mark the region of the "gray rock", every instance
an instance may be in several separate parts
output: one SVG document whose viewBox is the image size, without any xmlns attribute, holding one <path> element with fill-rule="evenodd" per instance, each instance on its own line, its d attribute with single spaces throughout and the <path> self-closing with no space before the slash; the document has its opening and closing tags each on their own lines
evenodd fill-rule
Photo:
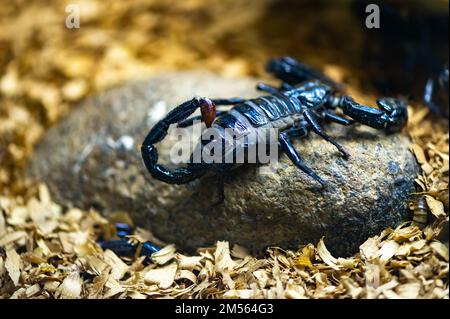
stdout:
<svg viewBox="0 0 450 319">
<path fill-rule="evenodd" d="M 258 94 L 254 89 L 255 81 L 248 79 L 227 79 L 204 73 L 191 72 L 163 75 L 147 81 L 133 82 L 100 94 L 87 100 L 66 119 L 51 129 L 37 150 L 28 168 L 29 176 L 43 180 L 48 184 L 56 200 L 62 203 L 86 208 L 94 206 L 107 214 L 112 211 L 127 210 L 138 225 L 149 229 L 164 241 L 176 243 L 180 249 L 190 250 L 222 240 L 238 243 L 254 251 L 273 245 L 290 248 L 310 242 L 315 243 L 323 236 L 328 247 L 335 255 L 347 255 L 355 252 L 363 241 L 388 226 L 394 227 L 407 218 L 406 198 L 414 190 L 413 183 L 417 170 L 416 162 L 408 149 L 409 139 L 403 134 L 388 135 L 362 126 L 347 127 L 328 125 L 326 130 L 349 150 L 352 156 L 348 161 L 343 160 L 333 146 L 312 134 L 295 142 L 296 146 L 308 165 L 329 182 L 329 187 L 321 191 L 316 182 L 295 167 L 285 155 L 281 153 L 278 173 L 271 175 L 260 175 L 258 165 L 246 165 L 232 172 L 225 180 L 225 202 L 222 206 L 211 207 L 216 197 L 216 178 L 203 178 L 186 185 L 171 185 L 152 179 L 145 169 L 140 156 L 139 147 L 145 135 L 159 116 L 166 113 L 164 106 L 173 107 L 194 96 L 227 97 L 236 96 L 253 97 Z M 161 154 L 168 153 L 169 143 L 162 142 L 159 148 Z"/>
</svg>

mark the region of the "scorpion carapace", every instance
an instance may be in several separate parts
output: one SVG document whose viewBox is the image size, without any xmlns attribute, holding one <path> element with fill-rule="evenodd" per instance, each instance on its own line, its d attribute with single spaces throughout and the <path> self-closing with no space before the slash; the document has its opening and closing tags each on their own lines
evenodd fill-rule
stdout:
<svg viewBox="0 0 450 319">
<path fill-rule="evenodd" d="M 226 163 L 190 163 L 186 166 L 171 170 L 158 163 L 158 153 L 154 145 L 164 139 L 170 125 L 176 124 L 180 127 L 190 126 L 197 120 L 201 120 L 207 125 L 219 130 L 232 129 L 237 132 L 237 136 L 246 136 L 261 126 L 278 129 L 278 144 L 294 164 L 301 170 L 324 186 L 327 183 L 305 164 L 290 139 L 303 136 L 311 131 L 334 145 L 346 159 L 350 154 L 321 128 L 321 122 L 332 122 L 347 126 L 357 122 L 390 133 L 400 131 L 407 123 L 407 108 L 404 101 L 392 98 L 381 98 L 377 100 L 378 108 L 361 105 L 342 93 L 343 86 L 330 79 L 320 72 L 289 57 L 270 59 L 266 69 L 282 81 L 282 85 L 278 88 L 261 83 L 256 88 L 269 94 L 253 99 L 236 98 L 222 99 L 194 98 L 176 107 L 162 119 L 154 125 L 144 140 L 141 150 L 143 159 L 147 169 L 153 177 L 166 183 L 183 184 L 198 178 L 211 171 L 216 173 L 220 180 L 219 186 L 221 198 L 223 200 L 223 174 L 238 165 Z M 228 111 L 216 111 L 215 106 L 233 105 Z M 202 115 L 190 117 L 198 108 L 202 110 Z M 211 142 L 221 143 L 222 136 Z M 340 110 L 342 114 L 337 114 L 335 110 Z"/>
</svg>

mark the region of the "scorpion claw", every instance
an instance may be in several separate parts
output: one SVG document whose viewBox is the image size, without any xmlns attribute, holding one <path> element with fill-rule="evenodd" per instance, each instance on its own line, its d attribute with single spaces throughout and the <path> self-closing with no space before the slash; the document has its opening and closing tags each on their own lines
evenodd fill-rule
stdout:
<svg viewBox="0 0 450 319">
<path fill-rule="evenodd" d="M 393 98 L 385 97 L 387 98 L 381 98 L 377 100 L 377 105 L 386 112 L 386 119 L 387 117 L 386 123 L 385 130 L 390 133 L 397 132 L 401 130 L 407 124 L 408 116 L 407 111 L 407 107 L 406 103 L 402 100 Z"/>
<path fill-rule="evenodd" d="M 406 103 L 402 100 L 388 97 L 378 99 L 377 104 L 380 109 L 362 105 L 357 103 L 350 97 L 347 96 L 342 98 L 339 105 L 342 109 L 344 114 L 349 116 L 353 119 L 362 124 L 378 129 L 383 129 L 389 133 L 398 132 L 406 125 L 408 118 Z"/>
<path fill-rule="evenodd" d="M 313 68 L 305 64 L 300 62 L 293 58 L 288 56 L 283 57 L 270 59 L 267 64 L 266 69 L 268 72 L 274 74 L 277 78 L 281 80 L 285 83 L 289 85 L 296 85 L 301 83 L 305 81 L 314 80 L 319 80 L 324 83 L 340 91 L 344 91 L 344 86 L 336 82 L 324 74 L 320 71 Z"/>
</svg>

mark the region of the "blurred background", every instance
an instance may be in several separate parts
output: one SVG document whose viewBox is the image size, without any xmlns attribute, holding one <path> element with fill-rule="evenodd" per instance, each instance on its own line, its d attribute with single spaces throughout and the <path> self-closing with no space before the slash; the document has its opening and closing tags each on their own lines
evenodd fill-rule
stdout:
<svg viewBox="0 0 450 319">
<path fill-rule="evenodd" d="M 363 91 L 369 96 L 385 94 L 408 97 L 420 103 L 424 85 L 427 79 L 436 75 L 448 61 L 448 0 L 418 1 L 397 1 L 333 0 L 323 1 L 267 0 L 194 0 L 175 1 L 153 0 L 148 1 L 62 0 L 0 0 L 0 193 L 14 192 L 20 188 L 20 169 L 47 128 L 63 117 L 85 96 L 131 79 L 142 78 L 171 70 L 202 68 L 230 77 L 247 76 L 267 77 L 263 70 L 266 60 L 272 56 L 291 55 L 324 71 L 331 76 Z M 368 3 L 376 3 L 380 9 L 380 29 L 368 29 L 365 24 Z M 80 9 L 80 28 L 66 28 L 67 7 L 71 3 Z"/>
</svg>

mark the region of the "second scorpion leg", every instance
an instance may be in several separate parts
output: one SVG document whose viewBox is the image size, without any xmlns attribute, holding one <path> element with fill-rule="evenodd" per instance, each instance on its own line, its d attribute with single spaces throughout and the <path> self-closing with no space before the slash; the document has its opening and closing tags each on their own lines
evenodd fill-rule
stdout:
<svg viewBox="0 0 450 319">
<path fill-rule="evenodd" d="M 269 85 L 265 83 L 258 83 L 256 87 L 257 90 L 260 91 L 266 92 L 270 94 L 275 94 L 279 93 L 279 89 L 276 88 L 276 87 Z"/>
<path fill-rule="evenodd" d="M 282 149 L 287 155 L 292 162 L 301 170 L 314 179 L 320 183 L 323 187 L 326 186 L 326 182 L 321 178 L 310 168 L 304 164 L 302 159 L 294 147 L 288 135 L 289 131 L 280 133 L 279 142 Z"/>
<path fill-rule="evenodd" d="M 317 134 L 335 146 L 342 154 L 346 159 L 350 157 L 350 154 L 339 144 L 332 138 L 323 131 L 319 124 L 316 120 L 313 113 L 309 110 L 305 110 L 303 114 L 305 118 L 305 119 L 311 127 L 312 130 Z"/>
<path fill-rule="evenodd" d="M 219 106 L 222 105 L 234 105 L 245 102 L 246 100 L 246 99 L 238 97 L 233 97 L 235 98 L 221 99 L 212 99 L 213 103 L 214 103 Z"/>
<path fill-rule="evenodd" d="M 341 125 L 348 126 L 354 124 L 355 122 L 354 120 L 345 118 L 334 113 L 329 110 L 327 110 L 323 112 L 323 116 L 325 120 L 329 120 L 330 121 Z"/>
<path fill-rule="evenodd" d="M 265 83 L 258 83 L 256 87 L 257 90 L 269 93 L 270 94 L 276 94 L 281 92 L 279 91 L 286 91 L 294 89 L 294 86 L 286 82 L 283 82 L 280 88 L 277 88 L 273 86 L 269 85 Z"/>
</svg>

